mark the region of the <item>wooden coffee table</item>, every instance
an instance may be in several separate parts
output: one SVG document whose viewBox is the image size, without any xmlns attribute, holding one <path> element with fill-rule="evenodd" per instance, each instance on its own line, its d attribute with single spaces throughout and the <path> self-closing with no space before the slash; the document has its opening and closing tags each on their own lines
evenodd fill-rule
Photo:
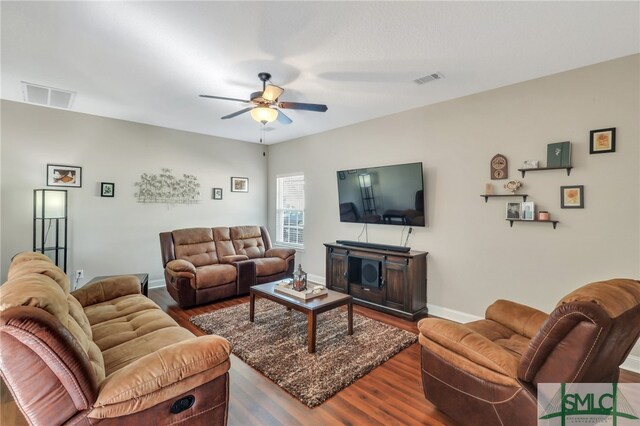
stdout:
<svg viewBox="0 0 640 426">
<path fill-rule="evenodd" d="M 255 302 L 256 297 L 270 300 L 291 309 L 298 311 L 307 315 L 308 325 L 308 353 L 315 353 L 317 315 L 343 305 L 347 305 L 348 311 L 348 334 L 353 335 L 353 317 L 352 296 L 330 290 L 326 294 L 306 301 L 286 294 L 278 292 L 274 289 L 276 284 L 275 282 L 271 282 L 250 287 L 250 311 L 249 318 L 250 322 L 254 322 Z"/>
</svg>

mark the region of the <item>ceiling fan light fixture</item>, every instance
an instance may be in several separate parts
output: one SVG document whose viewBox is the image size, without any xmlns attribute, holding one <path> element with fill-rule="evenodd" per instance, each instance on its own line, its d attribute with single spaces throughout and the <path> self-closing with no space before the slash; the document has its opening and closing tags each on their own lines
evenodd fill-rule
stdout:
<svg viewBox="0 0 640 426">
<path fill-rule="evenodd" d="M 254 120 L 263 124 L 269 123 L 275 121 L 278 115 L 278 111 L 274 109 L 267 107 L 256 107 L 251 110 L 251 115 Z"/>
</svg>

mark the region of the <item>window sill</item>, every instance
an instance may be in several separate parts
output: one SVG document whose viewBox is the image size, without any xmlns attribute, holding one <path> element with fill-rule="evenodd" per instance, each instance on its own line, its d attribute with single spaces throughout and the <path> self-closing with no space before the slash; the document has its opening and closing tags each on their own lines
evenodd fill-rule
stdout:
<svg viewBox="0 0 640 426">
<path fill-rule="evenodd" d="M 294 249 L 298 252 L 304 252 L 305 250 L 304 246 L 289 244 L 277 242 L 272 246 L 282 248 L 289 248 Z"/>
</svg>

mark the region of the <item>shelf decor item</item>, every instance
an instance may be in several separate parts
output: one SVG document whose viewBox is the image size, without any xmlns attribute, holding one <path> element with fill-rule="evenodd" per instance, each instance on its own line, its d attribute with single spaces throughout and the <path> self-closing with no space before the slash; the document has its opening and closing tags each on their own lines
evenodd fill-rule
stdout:
<svg viewBox="0 0 640 426">
<path fill-rule="evenodd" d="M 293 289 L 297 291 L 302 291 L 306 290 L 307 286 L 307 273 L 303 271 L 300 264 L 299 264 L 297 269 L 294 273 L 293 284 Z"/>
<path fill-rule="evenodd" d="M 212 191 L 212 198 L 215 200 L 222 200 L 223 198 L 223 189 L 221 188 L 213 188 Z"/>
<path fill-rule="evenodd" d="M 535 206 L 534 202 L 524 202 L 522 203 L 521 204 L 521 219 L 524 220 L 531 220 L 531 221 L 535 219 Z"/>
<path fill-rule="evenodd" d="M 489 183 L 486 183 L 485 188 L 485 195 L 493 195 L 493 184 Z"/>
<path fill-rule="evenodd" d="M 604 129 L 592 130 L 590 133 L 590 154 L 594 154 L 615 152 L 616 134 L 616 128 L 608 128 Z"/>
<path fill-rule="evenodd" d="M 101 197 L 114 197 L 115 191 L 115 183 L 101 182 Z"/>
<path fill-rule="evenodd" d="M 525 160 L 522 167 L 524 169 L 534 169 L 539 167 L 539 161 L 537 160 Z"/>
<path fill-rule="evenodd" d="M 33 229 L 33 251 L 42 253 L 50 258 L 54 261 L 55 265 L 59 267 L 66 273 L 67 263 L 67 243 L 68 203 L 67 190 L 51 189 L 35 189 L 34 194 Z"/>
<path fill-rule="evenodd" d="M 231 192 L 248 192 L 249 179 L 245 177 L 231 177 Z"/>
<path fill-rule="evenodd" d="M 547 168 L 562 167 L 569 167 L 571 164 L 571 142 L 560 142 L 558 143 L 552 143 L 547 145 Z"/>
<path fill-rule="evenodd" d="M 74 187 L 81 188 L 82 167 L 61 165 L 47 164 L 47 186 Z"/>
<path fill-rule="evenodd" d="M 515 180 L 511 180 L 504 184 L 504 188 L 509 191 L 513 194 L 522 186 L 522 182 Z"/>
<path fill-rule="evenodd" d="M 561 186 L 561 208 L 584 208 L 584 185 L 577 185 L 575 186 Z"/>
<path fill-rule="evenodd" d="M 506 219 L 514 219 L 519 220 L 521 217 L 521 209 L 522 203 L 518 202 L 507 202 L 506 205 Z"/>
<path fill-rule="evenodd" d="M 491 160 L 490 164 L 491 178 L 493 180 L 508 179 L 508 162 L 505 156 L 501 154 L 496 154 Z"/>
<path fill-rule="evenodd" d="M 541 221 L 549 221 L 550 219 L 550 215 L 548 211 L 539 211 L 538 216 L 538 220 Z"/>
</svg>

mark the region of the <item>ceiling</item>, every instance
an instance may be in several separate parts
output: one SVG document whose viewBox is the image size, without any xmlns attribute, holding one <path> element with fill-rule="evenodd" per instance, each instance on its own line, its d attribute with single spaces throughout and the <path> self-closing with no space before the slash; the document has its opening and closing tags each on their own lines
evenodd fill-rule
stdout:
<svg viewBox="0 0 640 426">
<path fill-rule="evenodd" d="M 273 84 L 286 88 L 281 101 L 323 103 L 330 107 L 326 113 L 286 110 L 293 123 L 289 125 L 274 123 L 265 126 L 265 144 L 280 142 L 451 99 L 640 52 L 640 2 L 628 2 L 185 2 L 1 2 L 1 98 L 23 102 L 21 81 L 78 92 L 71 109 L 80 112 L 252 142 L 260 142 L 260 125 L 247 114 L 223 121 L 220 117 L 244 108 L 241 103 L 200 98 L 199 93 L 247 99 L 250 93 L 261 89 L 258 72 L 271 72 Z M 446 77 L 420 86 L 412 80 L 438 71 Z"/>
</svg>

